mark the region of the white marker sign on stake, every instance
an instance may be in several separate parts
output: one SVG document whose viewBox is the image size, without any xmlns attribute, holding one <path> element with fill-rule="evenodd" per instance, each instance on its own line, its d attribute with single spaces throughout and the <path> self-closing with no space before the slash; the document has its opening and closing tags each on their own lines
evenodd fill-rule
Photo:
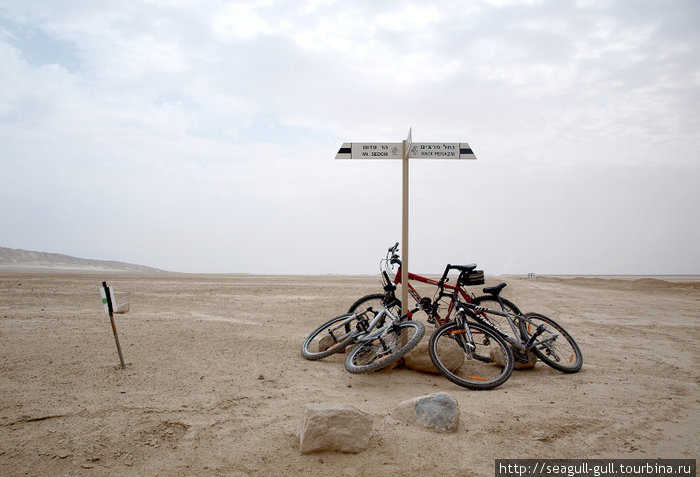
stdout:
<svg viewBox="0 0 700 477">
<path fill-rule="evenodd" d="M 112 313 L 116 311 L 117 307 L 116 299 L 112 288 L 107 286 L 101 289 L 102 298 L 102 302 L 104 306 L 105 312 L 109 315 L 111 311 Z M 108 303 L 107 295 L 105 290 L 109 290 L 110 299 Z M 111 306 L 112 310 L 110 310 L 110 302 Z"/>
<path fill-rule="evenodd" d="M 408 290 L 407 285 L 408 277 L 408 200 L 409 172 L 408 168 L 409 158 L 424 159 L 477 159 L 468 143 L 418 143 L 412 142 L 412 132 L 410 128 L 407 139 L 399 143 L 343 143 L 334 159 L 402 159 L 402 273 L 402 295 L 401 300 L 405 306 L 408 302 Z"/>
<path fill-rule="evenodd" d="M 125 369 L 125 365 L 119 341 L 113 314 L 116 307 L 116 300 L 112 288 L 107 286 L 106 282 L 103 281 L 101 291 L 103 304 L 107 313 L 108 313 L 110 320 L 120 361 L 120 365 L 121 369 Z"/>
</svg>

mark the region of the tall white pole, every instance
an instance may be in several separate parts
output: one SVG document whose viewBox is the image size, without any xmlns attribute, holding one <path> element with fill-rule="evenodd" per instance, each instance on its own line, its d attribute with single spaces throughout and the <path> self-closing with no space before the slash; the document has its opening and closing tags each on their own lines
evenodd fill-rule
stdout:
<svg viewBox="0 0 700 477">
<path fill-rule="evenodd" d="M 402 274 L 401 278 L 402 286 L 401 295 L 402 309 L 402 313 L 406 313 L 409 309 L 408 298 L 408 261 L 409 235 L 408 231 L 409 227 L 409 148 L 410 147 L 404 139 L 403 144 L 402 171 L 402 237 L 401 241 L 402 259 Z"/>
</svg>

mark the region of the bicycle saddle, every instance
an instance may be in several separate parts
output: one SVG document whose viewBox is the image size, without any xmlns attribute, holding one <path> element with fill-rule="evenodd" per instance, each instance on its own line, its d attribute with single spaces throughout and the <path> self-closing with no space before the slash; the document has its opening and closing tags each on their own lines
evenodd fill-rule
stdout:
<svg viewBox="0 0 700 477">
<path fill-rule="evenodd" d="M 483 288 L 483 292 L 486 293 L 490 294 L 494 296 L 498 296 L 502 289 L 508 285 L 504 281 L 499 284 L 494 286 L 488 287 Z"/>
<path fill-rule="evenodd" d="M 470 272 L 476 268 L 478 264 L 472 263 L 464 265 L 450 265 L 451 268 L 454 269 L 465 272 Z"/>
</svg>

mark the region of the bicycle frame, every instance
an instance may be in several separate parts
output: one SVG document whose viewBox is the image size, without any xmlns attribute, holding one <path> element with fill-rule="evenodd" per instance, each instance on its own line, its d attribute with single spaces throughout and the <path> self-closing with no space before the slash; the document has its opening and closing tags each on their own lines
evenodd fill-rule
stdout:
<svg viewBox="0 0 700 477">
<path fill-rule="evenodd" d="M 470 303 L 459 302 L 457 307 L 461 307 L 469 316 L 485 326 L 487 326 L 498 334 L 510 344 L 522 352 L 526 352 L 530 350 L 533 344 L 543 331 L 543 329 L 538 328 L 526 342 L 523 341 L 520 332 L 516 328 L 512 316 L 502 304 L 503 311 L 498 311 Z M 481 315 L 473 312 L 468 312 L 465 310 L 475 310 L 483 313 L 500 315 L 506 318 L 514 332 L 514 336 L 520 337 L 520 340 L 515 340 L 495 326 Z M 552 337 L 538 341 L 538 345 L 546 345 L 556 339 L 556 335 Z M 512 315 L 523 321 L 528 321 L 526 317 L 522 315 Z"/>
<path fill-rule="evenodd" d="M 409 283 L 407 284 L 408 288 L 408 292 L 414 299 L 419 304 L 423 298 L 411 284 L 410 281 L 412 280 L 438 287 L 440 286 L 439 281 L 409 272 L 408 275 Z M 471 303 L 472 298 L 470 294 L 459 285 L 451 285 L 444 283 L 443 287 L 451 291 L 464 300 L 464 302 Z M 434 316 L 438 326 L 442 325 L 448 322 L 455 308 L 455 304 L 456 300 L 451 300 L 444 318 L 436 314 Z M 402 272 L 400 264 L 394 278 L 393 283 L 397 285 L 401 283 Z"/>
<path fill-rule="evenodd" d="M 528 350 L 525 345 L 521 340 L 515 340 L 508 335 L 488 320 L 478 313 L 474 313 L 473 310 L 488 314 L 493 314 L 505 317 L 514 333 L 515 337 L 522 337 L 514 322 L 510 314 L 502 303 L 501 304 L 503 311 L 498 311 L 470 303 L 458 302 L 458 307 L 461 307 L 471 318 L 495 331 L 510 344 L 519 350 L 524 352 Z M 466 311 L 470 309 L 471 313 Z"/>
<path fill-rule="evenodd" d="M 384 306 L 374 317 L 369 324 L 365 332 L 366 334 L 361 335 L 356 338 L 356 342 L 362 342 L 371 341 L 375 339 L 383 337 L 388 332 L 389 328 L 385 326 L 373 332 L 373 331 L 383 316 L 388 316 L 394 323 L 400 319 L 394 315 Z M 368 310 L 362 313 L 366 313 Z"/>
<path fill-rule="evenodd" d="M 457 285 L 451 285 L 443 283 L 442 288 L 450 291 L 440 293 L 451 297 L 446 314 L 442 318 L 437 314 L 430 315 L 436 320 L 436 326 L 440 326 L 448 322 L 458 305 L 473 311 L 468 315 L 473 318 L 478 322 L 494 330 L 510 344 L 522 352 L 526 352 L 529 348 L 526 346 L 534 341 L 533 337 L 527 343 L 523 343 L 521 335 L 513 319 L 514 316 L 522 320 L 526 319 L 520 315 L 511 315 L 501 301 L 499 297 L 496 297 L 501 305 L 503 311 L 500 311 L 473 304 L 471 295 L 458 283 Z M 437 287 L 441 286 L 440 281 L 408 272 L 408 293 L 419 303 L 423 299 L 416 289 L 410 284 L 410 279 L 423 283 L 429 284 Z M 492 314 L 505 317 L 513 333 L 512 335 L 521 339 L 515 340 L 490 321 L 484 317 L 484 314 Z M 394 280 L 395 285 L 401 283 L 401 265 L 399 265 Z M 474 311 L 481 312 L 476 314 Z"/>
<path fill-rule="evenodd" d="M 501 301 L 499 297 L 496 297 L 503 310 L 501 311 L 495 310 L 482 306 L 472 304 L 474 303 L 459 302 L 460 305 L 471 310 L 475 310 L 482 313 L 472 313 L 471 316 L 479 322 L 492 328 L 507 339 L 512 344 L 516 341 L 491 322 L 490 320 L 484 319 L 484 314 L 494 314 L 500 316 L 505 317 L 510 327 L 513 332 L 513 336 L 520 337 L 520 331 L 518 330 L 512 317 L 515 316 L 520 319 L 523 319 L 522 315 L 515 315 L 510 313 Z"/>
<path fill-rule="evenodd" d="M 394 322 L 399 321 L 399 318 L 394 315 L 385 307 L 384 307 L 371 319 L 366 328 L 356 339 L 357 342 L 371 341 L 375 339 L 383 337 L 388 331 L 389 327 L 383 327 L 375 331 L 375 329 L 382 318 L 387 316 Z M 370 309 L 357 313 L 348 314 L 346 318 L 330 328 L 329 329 L 332 336 L 335 331 L 342 328 L 352 321 L 369 312 L 373 312 L 373 310 Z"/>
</svg>

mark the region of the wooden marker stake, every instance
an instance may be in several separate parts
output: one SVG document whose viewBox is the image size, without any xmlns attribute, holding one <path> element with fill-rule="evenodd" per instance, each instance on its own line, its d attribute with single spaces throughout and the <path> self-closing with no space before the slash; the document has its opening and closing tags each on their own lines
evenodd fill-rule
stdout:
<svg viewBox="0 0 700 477">
<path fill-rule="evenodd" d="M 115 323 L 113 315 L 114 311 L 111 292 L 110 287 L 107 286 L 106 282 L 102 281 L 102 301 L 109 316 L 120 361 L 121 369 L 125 369 L 125 365 L 119 341 Z"/>
</svg>

